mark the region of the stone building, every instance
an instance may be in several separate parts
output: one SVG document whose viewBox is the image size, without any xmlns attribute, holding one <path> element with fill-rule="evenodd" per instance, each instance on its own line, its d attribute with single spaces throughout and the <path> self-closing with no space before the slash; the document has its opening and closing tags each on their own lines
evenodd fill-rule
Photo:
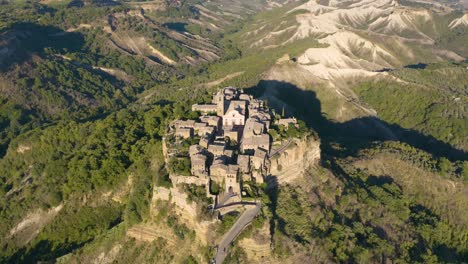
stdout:
<svg viewBox="0 0 468 264">
<path fill-rule="evenodd" d="M 202 114 L 217 113 L 218 107 L 216 104 L 195 104 L 193 105 L 192 106 L 192 111 L 198 111 L 202 113 Z"/>
<path fill-rule="evenodd" d="M 218 116 L 201 116 L 200 119 L 200 121 L 207 124 L 207 125 L 215 127 L 216 130 L 219 131 L 221 127 L 221 118 Z"/>
<path fill-rule="evenodd" d="M 258 170 L 263 169 L 264 165 L 265 165 L 265 161 L 267 157 L 267 152 L 264 150 L 260 149 L 256 149 L 254 154 L 252 157 L 252 165 L 254 169 Z"/>
<path fill-rule="evenodd" d="M 206 165 L 207 157 L 204 155 L 200 153 L 193 155 L 191 155 L 191 174 L 195 176 L 207 176 L 208 174 L 206 169 Z"/>
<path fill-rule="evenodd" d="M 282 118 L 277 121 L 278 126 L 279 125 L 282 125 L 286 127 L 286 128 L 290 125 L 298 126 L 297 125 L 297 119 L 293 117 L 291 118 Z"/>
<path fill-rule="evenodd" d="M 244 101 L 229 101 L 229 106 L 226 112 L 222 117 L 223 121 L 223 126 L 244 126 L 246 117 L 246 102 Z"/>
<path fill-rule="evenodd" d="M 208 146 L 208 151 L 214 155 L 215 156 L 222 156 L 224 153 L 225 147 L 225 143 L 224 141 L 222 142 L 216 141 L 214 142 Z"/>
<path fill-rule="evenodd" d="M 179 127 L 181 128 L 176 128 L 175 136 L 177 136 L 185 139 L 193 137 L 193 129 L 191 128 Z"/>
<path fill-rule="evenodd" d="M 252 153 L 257 149 L 262 149 L 268 152 L 269 152 L 270 148 L 270 138 L 268 134 L 263 134 L 259 135 L 256 135 L 252 137 L 247 138 L 243 137 L 240 150 L 246 153 Z"/>
<path fill-rule="evenodd" d="M 239 167 L 239 171 L 242 173 L 246 174 L 250 173 L 250 156 L 248 155 L 238 155 L 237 162 L 237 163 Z"/>
<path fill-rule="evenodd" d="M 193 120 L 177 120 L 175 121 L 174 122 L 174 126 L 177 128 L 194 128 L 196 122 Z"/>
<path fill-rule="evenodd" d="M 189 148 L 189 155 L 191 156 L 196 154 L 204 152 L 203 151 L 203 150 L 202 146 L 201 146 L 197 144 L 193 145 L 192 144 Z"/>
<path fill-rule="evenodd" d="M 210 138 L 207 136 L 203 136 L 200 138 L 199 145 L 207 149 L 209 146 Z"/>
<path fill-rule="evenodd" d="M 231 162 L 233 159 L 234 155 L 234 151 L 232 150 L 225 149 L 223 155 L 224 158 L 226 162 Z"/>
<path fill-rule="evenodd" d="M 228 137 L 232 140 L 236 141 L 237 143 L 239 140 L 239 135 L 238 131 L 237 131 L 232 128 L 226 128 L 224 131 L 224 137 Z"/>
<path fill-rule="evenodd" d="M 236 165 L 228 165 L 225 177 L 225 190 L 229 193 L 241 194 L 240 193 L 240 184 L 237 179 L 238 170 L 238 166 Z"/>
<path fill-rule="evenodd" d="M 203 137 L 204 136 L 210 137 L 214 134 L 215 130 L 216 129 L 212 126 L 205 126 L 207 125 L 203 123 L 202 124 L 206 125 L 204 126 L 200 126 L 195 128 L 195 133 L 199 136 Z"/>
</svg>

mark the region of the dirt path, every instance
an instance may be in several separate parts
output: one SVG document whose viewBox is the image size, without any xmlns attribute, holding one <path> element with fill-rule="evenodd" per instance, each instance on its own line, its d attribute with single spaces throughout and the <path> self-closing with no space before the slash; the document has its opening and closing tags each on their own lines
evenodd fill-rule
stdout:
<svg viewBox="0 0 468 264">
<path fill-rule="evenodd" d="M 235 72 L 227 75 L 222 78 L 206 83 L 198 85 L 200 86 L 198 87 L 204 87 L 211 88 L 215 86 L 219 85 L 224 82 L 231 79 L 241 75 L 245 72 L 243 71 L 239 72 Z"/>
<path fill-rule="evenodd" d="M 173 236 L 169 235 L 172 234 L 166 230 L 161 230 L 158 228 L 154 226 L 146 225 L 138 225 L 130 228 L 127 232 L 127 236 L 132 237 L 138 240 L 142 241 L 151 242 L 158 238 L 162 238 L 166 240 L 169 244 L 173 246 L 176 245 L 176 240 Z"/>
</svg>

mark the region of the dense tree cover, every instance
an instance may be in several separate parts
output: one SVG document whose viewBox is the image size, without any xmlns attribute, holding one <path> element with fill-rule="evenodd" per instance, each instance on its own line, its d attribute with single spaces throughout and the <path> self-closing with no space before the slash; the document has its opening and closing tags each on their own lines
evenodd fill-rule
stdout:
<svg viewBox="0 0 468 264">
<path fill-rule="evenodd" d="M 0 78 L 2 110 L 0 138 L 0 156 L 3 155 L 10 140 L 20 133 L 25 132 L 35 127 L 59 120 L 80 120 L 99 116 L 122 107 L 135 100 L 136 94 L 159 83 L 170 81 L 181 74 L 186 68 L 176 69 L 163 65 L 148 64 L 143 58 L 126 53 L 114 48 L 109 48 L 107 35 L 100 28 L 84 29 L 79 32 L 63 32 L 77 27 L 82 23 L 95 23 L 109 14 L 127 11 L 128 7 L 117 6 L 55 7 L 50 7 L 36 3 L 5 4 L 0 11 L 0 31 L 10 37 L 12 42 L 6 42 L 7 48 L 14 51 L 11 55 L 2 59 Z M 176 48 L 182 46 L 166 36 L 158 33 L 160 38 Z M 117 71 L 115 77 L 95 67 L 101 67 Z M 143 21 L 139 21 L 141 25 L 145 28 Z"/>
<path fill-rule="evenodd" d="M 0 157 L 3 157 L 7 149 L 8 143 L 19 134 L 27 131 L 41 124 L 41 118 L 37 115 L 39 114 L 24 108 L 20 105 L 11 102 L 2 96 L 0 96 Z"/>
<path fill-rule="evenodd" d="M 468 181 L 468 160 L 458 160 L 454 162 L 449 161 L 446 157 L 437 157 L 406 144 L 394 141 L 389 141 L 378 144 L 376 144 L 371 148 L 363 149 L 357 154 L 362 157 L 375 155 L 379 153 L 390 153 L 398 155 L 399 158 L 409 161 L 416 166 L 424 169 L 455 180 L 460 179 Z"/>
<path fill-rule="evenodd" d="M 61 122 L 47 128 L 34 130 L 17 138 L 12 142 L 6 155 L 0 162 L 0 187 L 1 197 L 0 204 L 1 232 L 2 236 L 28 211 L 38 207 L 49 208 L 71 198 L 89 193 L 110 190 L 125 182 L 131 176 L 132 188 L 126 202 L 123 219 L 129 224 L 139 222 L 148 215 L 148 208 L 154 182 L 161 182 L 167 175 L 163 168 L 164 162 L 162 154 L 161 140 L 169 120 L 173 119 L 175 111 L 179 106 L 170 104 L 138 110 L 125 109 L 114 113 L 103 119 L 81 123 L 75 122 Z"/>
<path fill-rule="evenodd" d="M 381 262 L 390 261 L 406 263 L 425 263 L 458 262 L 467 258 L 468 251 L 466 242 L 468 238 L 468 230 L 462 226 L 451 225 L 443 215 L 439 215 L 419 203 L 418 199 L 404 193 L 401 187 L 392 181 L 390 176 L 374 176 L 333 161 L 330 168 L 338 179 L 309 187 L 283 186 L 277 194 L 277 204 L 274 209 L 276 226 L 275 235 L 275 250 L 279 256 L 291 255 L 292 245 L 284 238 L 284 234 L 297 243 L 305 246 L 306 253 L 313 244 L 315 258 L 340 262 Z"/>
<path fill-rule="evenodd" d="M 0 261 L 5 261 L 11 263 L 29 263 L 39 261 L 45 261 L 54 259 L 75 249 L 92 240 L 117 224 L 121 221 L 121 210 L 120 206 L 113 204 L 107 204 L 99 207 L 91 207 L 87 206 L 76 209 L 68 207 L 61 211 L 54 221 L 45 228 L 26 248 L 22 249 L 10 258 L 4 258 L 7 253 L 5 250 L 0 258 Z"/>
<path fill-rule="evenodd" d="M 170 172 L 176 175 L 190 176 L 191 174 L 191 163 L 189 158 L 187 157 L 174 157 L 169 160 L 168 164 L 168 168 Z"/>
<path fill-rule="evenodd" d="M 195 18 L 199 16 L 199 12 L 198 11 L 193 5 L 193 4 L 199 2 L 196 0 L 197 1 L 187 0 L 183 0 L 175 2 L 169 0 L 165 0 L 166 5 L 167 3 L 167 8 L 163 11 L 162 12 L 158 12 L 159 15 L 171 18 Z"/>
<path fill-rule="evenodd" d="M 129 11 L 128 6 L 104 6 L 88 5 L 81 8 L 25 3 L 17 6 L 3 4 L 0 9 L 0 34 L 13 31 L 28 32 L 18 38 L 19 45 L 26 52 L 13 60 L 16 64 L 2 65 L 2 91 L 8 91 L 0 96 L 0 220 L 0 237 L 7 237 L 8 231 L 28 213 L 37 208 L 49 209 L 63 203 L 66 208 L 24 248 L 17 248 L 6 240 L 0 242 L 0 259 L 15 261 L 48 260 L 79 248 L 85 243 L 92 246 L 116 230 L 120 234 L 106 240 L 123 244 L 120 262 L 127 263 L 135 260 L 173 262 L 173 253 L 165 250 L 166 242 L 162 239 L 143 245 L 132 240 L 124 240 L 125 229 L 148 218 L 153 185 L 168 187 L 170 183 L 163 159 L 161 141 L 169 119 L 196 118 L 196 114 L 188 112 L 193 99 L 208 102 L 211 95 L 198 85 L 237 72 L 244 72 L 226 83 L 244 88 L 256 86 L 262 74 L 287 52 L 292 58 L 308 48 L 319 45 L 314 39 L 307 39 L 270 50 L 240 50 L 237 35 L 227 37 L 204 31 L 193 25 L 187 25 L 184 30 L 215 38 L 224 55 L 217 63 L 195 67 L 148 64 L 144 58 L 108 45 L 108 34 L 99 28 L 81 28 L 78 33 L 61 34 L 66 30 L 91 21 L 99 21 L 108 15 Z M 404 262 L 456 262 L 467 258 L 467 232 L 464 223 L 456 223 L 443 213 L 438 200 L 433 207 L 424 204 L 386 176 L 370 175 L 349 165 L 349 160 L 331 160 L 323 162 L 331 172 L 321 168 L 310 173 L 323 176 L 320 180 L 314 178 L 301 186 L 290 186 L 268 189 L 271 197 L 265 197 L 265 186 L 250 185 L 244 189 L 250 198 L 262 198 L 262 215 L 255 220 L 251 228 L 259 228 L 267 220 L 271 220 L 275 252 L 279 257 L 294 253 L 297 244 L 306 252 L 322 256 L 323 262 L 382 262 L 389 260 Z M 409 128 L 414 128 L 460 147 L 466 146 L 465 109 L 459 106 L 466 101 L 466 69 L 449 65 L 444 67 L 432 66 L 425 70 L 406 69 L 391 73 L 411 84 L 404 86 L 383 82 L 364 84 L 355 90 L 365 101 L 377 110 L 384 120 Z M 458 182 L 468 178 L 468 163 L 463 161 L 452 162 L 442 157 L 436 158 L 406 145 L 388 143 L 358 153 L 362 159 L 381 153 L 393 153 L 421 168 Z M 148 38 L 154 46 L 174 60 L 193 55 L 193 51 L 168 35 L 166 30 L 153 23 L 130 16 L 116 22 L 127 32 Z M 103 194 L 128 185 L 129 189 L 119 203 L 83 204 L 75 201 L 94 193 L 93 200 L 106 199 Z M 194 239 L 194 233 L 173 215 L 160 214 L 179 240 Z M 181 9 L 172 6 L 163 14 L 167 19 L 178 14 L 187 18 L 198 14 L 187 1 L 183 1 Z M 184 186 L 190 200 L 206 205 L 202 189 L 194 186 Z M 277 128 L 275 138 L 285 138 L 304 133 L 305 129 L 303 124 L 298 128 Z M 186 158 L 171 160 L 168 167 L 190 175 L 190 161 Z M 126 73 L 125 77 L 106 74 L 92 66 L 117 69 Z M 236 217 L 228 215 L 218 227 L 224 233 L 232 224 Z M 245 260 L 245 253 L 237 248 L 228 261 Z M 241 34 L 250 28 L 234 25 L 233 30 Z M 179 146 L 185 151 L 191 142 L 185 141 Z M 211 192 L 219 192 L 221 187 L 211 184 Z M 107 231 L 120 221 L 125 223 Z M 153 86 L 157 86 L 144 94 L 140 93 Z M 449 83 L 444 75 L 452 76 Z M 76 258 L 82 263 L 90 260 Z M 194 260 L 188 256 L 186 262 Z"/>
<path fill-rule="evenodd" d="M 364 83 L 354 89 L 363 101 L 375 109 L 381 118 L 389 123 L 398 125 L 408 129 L 414 129 L 457 147 L 466 151 L 468 147 L 468 129 L 466 103 L 466 99 L 468 87 L 468 71 L 465 64 L 455 65 L 429 65 L 426 69 L 403 69 L 392 72 L 393 75 L 407 82 L 383 81 Z"/>
</svg>

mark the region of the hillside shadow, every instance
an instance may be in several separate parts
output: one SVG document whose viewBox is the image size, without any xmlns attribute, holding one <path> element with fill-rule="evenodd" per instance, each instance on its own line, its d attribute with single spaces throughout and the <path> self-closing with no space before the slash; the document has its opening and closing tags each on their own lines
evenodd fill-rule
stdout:
<svg viewBox="0 0 468 264">
<path fill-rule="evenodd" d="M 83 49 L 85 42 L 84 36 L 78 32 L 67 32 L 57 27 L 40 25 L 33 23 L 26 22 L 24 23 L 16 23 L 3 32 L 0 32 L 0 41 L 5 43 L 2 48 L 7 48 L 4 50 L 12 50 L 9 55 L 0 56 L 0 72 L 3 72 L 7 70 L 13 65 L 18 63 L 19 64 L 30 60 L 34 54 L 55 53 L 59 53 L 64 51 L 69 52 L 75 52 L 80 51 Z"/>
<path fill-rule="evenodd" d="M 439 140 L 432 136 L 423 134 L 418 131 L 404 128 L 396 124 L 390 124 L 376 117 L 370 116 L 357 118 L 341 123 L 327 118 L 325 114 L 321 112 L 321 103 L 318 99 L 314 91 L 301 89 L 293 84 L 286 82 L 271 80 L 262 80 L 254 87 L 247 89 L 246 92 L 256 96 L 266 98 L 270 107 L 274 109 L 277 113 L 281 113 L 286 103 L 288 107 L 286 113 L 294 116 L 304 121 L 308 127 L 313 129 L 319 134 L 321 141 L 323 154 L 330 154 L 336 156 L 343 156 L 354 155 L 361 149 L 365 149 L 379 142 L 397 140 L 408 144 L 416 148 L 421 149 L 437 157 L 446 157 L 452 160 L 467 160 L 467 153 Z M 338 151 L 330 146 L 338 143 L 342 148 Z"/>
</svg>

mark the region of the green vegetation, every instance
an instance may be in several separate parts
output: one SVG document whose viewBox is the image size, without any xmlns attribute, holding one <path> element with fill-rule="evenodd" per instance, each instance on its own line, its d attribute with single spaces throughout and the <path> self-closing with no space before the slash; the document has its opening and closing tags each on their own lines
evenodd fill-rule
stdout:
<svg viewBox="0 0 468 264">
<path fill-rule="evenodd" d="M 272 137 L 274 141 L 282 140 L 290 138 L 300 138 L 307 135 L 309 131 L 306 126 L 304 122 L 301 120 L 299 120 L 297 126 L 290 124 L 289 124 L 288 128 L 283 125 L 271 125 L 269 133 L 271 137 Z"/>
<path fill-rule="evenodd" d="M 210 193 L 215 195 L 219 194 L 222 189 L 222 188 L 219 184 L 214 181 L 210 181 Z"/>
<path fill-rule="evenodd" d="M 328 182 L 309 187 L 285 186 L 280 188 L 276 198 L 277 203 L 274 209 L 275 229 L 275 252 L 280 256 L 291 254 L 292 246 L 297 243 L 307 248 L 309 244 L 314 244 L 314 250 L 318 259 L 328 259 L 339 262 L 368 262 L 381 261 L 385 259 L 397 262 L 459 262 L 467 257 L 466 239 L 468 234 L 466 227 L 467 222 L 460 226 L 455 227 L 447 217 L 421 204 L 423 197 L 408 195 L 404 189 L 391 178 L 397 175 L 381 176 L 371 175 L 352 166 L 348 160 L 331 161 L 330 171 L 335 175 Z M 313 171 L 309 176 L 330 173 L 325 171 Z"/>
<path fill-rule="evenodd" d="M 195 232 L 191 230 L 184 224 L 179 223 L 179 222 L 176 216 L 172 215 L 167 218 L 167 222 L 168 226 L 172 228 L 174 233 L 179 239 L 184 240 L 186 237 L 193 241 L 195 238 Z"/>
<path fill-rule="evenodd" d="M 362 100 L 376 110 L 381 118 L 391 124 L 396 124 L 404 128 L 416 130 L 464 150 L 468 149 L 468 132 L 467 113 L 465 108 L 467 97 L 468 71 L 465 64 L 436 64 L 428 66 L 424 69 L 402 69 L 390 73 L 406 82 L 382 81 L 364 83 L 354 88 Z"/>
<path fill-rule="evenodd" d="M 168 164 L 168 168 L 170 172 L 176 175 L 180 175 L 189 176 L 191 175 L 191 163 L 189 158 L 185 157 L 174 157 L 169 160 Z"/>
<path fill-rule="evenodd" d="M 67 207 L 56 217 L 54 221 L 50 224 L 29 244 L 27 248 L 20 250 L 24 254 L 12 256 L 10 259 L 3 257 L 9 253 L 4 252 L 2 258 L 2 262 L 19 263 L 42 261 L 51 260 L 74 249 L 83 245 L 117 224 L 121 221 L 121 208 L 114 204 L 110 204 L 97 207 L 82 207 L 78 209 L 74 209 Z"/>
<path fill-rule="evenodd" d="M 224 234 L 233 226 L 240 214 L 239 212 L 231 212 L 222 216 L 222 220 L 218 225 L 216 229 L 216 232 L 220 234 Z"/>
<path fill-rule="evenodd" d="M 230 25 L 216 32 L 186 20 L 201 16 L 194 6 L 198 1 L 167 1 L 168 7 L 165 11 L 147 11 L 140 17 L 131 3 L 109 5 L 96 1 L 53 2 L 46 5 L 35 1 L 0 5 L 0 38 L 11 53 L 0 53 L 0 131 L 0 238 L 0 263 L 19 263 L 45 261 L 67 263 L 85 263 L 100 259 L 102 253 L 115 263 L 170 263 L 178 260 L 184 263 L 198 263 L 200 256 L 191 252 L 177 259 L 168 239 L 160 238 L 140 244 L 125 234 L 134 225 L 167 224 L 177 242 L 195 243 L 195 232 L 173 212 L 167 201 L 150 208 L 154 186 L 171 187 L 168 171 L 182 175 L 190 175 L 190 161 L 187 157 L 188 148 L 197 138 L 179 141 L 174 138 L 166 138 L 168 144 L 175 144 L 180 154 L 164 164 L 162 141 L 169 121 L 176 119 L 196 119 L 200 114 L 189 111 L 192 102 L 209 102 L 214 87 L 208 89 L 200 85 L 237 72 L 243 73 L 220 84 L 249 88 L 249 94 L 265 89 L 259 81 L 278 59 L 287 53 L 293 59 L 309 48 L 322 46 L 313 37 L 266 49 L 251 44 L 274 31 L 286 30 L 284 35 L 274 36 L 261 45 L 283 44 L 291 35 L 286 28 L 296 25 L 294 16 L 306 11 L 286 12 L 300 2 L 240 20 L 225 16 Z M 332 139 L 323 134 L 322 163 L 310 169 L 299 184 L 266 186 L 245 182 L 243 188 L 250 200 L 262 200 L 262 212 L 240 236 L 253 237 L 259 229 L 269 222 L 275 256 L 282 260 L 294 255 L 319 262 L 389 262 L 402 263 L 461 262 L 468 259 L 467 241 L 466 184 L 468 180 L 468 161 L 444 157 L 435 151 L 431 154 L 399 142 L 362 142 L 340 132 L 341 138 Z M 430 64 L 424 69 L 401 69 L 389 73 L 405 82 L 397 82 L 391 79 L 363 83 L 354 88 L 361 100 L 377 110 L 380 118 L 396 127 L 414 130 L 466 151 L 468 145 L 466 132 L 467 64 Z M 435 38 L 437 47 L 447 47 L 466 55 L 466 33 L 464 28 L 437 28 L 460 14 L 438 19 L 436 28 L 424 28 L 424 32 Z M 213 47 L 221 58 L 215 62 L 186 65 L 183 59 L 199 56 L 179 32 L 199 34 L 206 39 L 201 48 Z M 29 240 L 9 236 L 12 229 L 35 212 L 47 212 L 62 205 L 60 213 L 41 223 L 22 223 L 39 232 Z M 127 38 L 141 39 L 179 63 L 169 66 L 159 59 L 138 51 L 139 47 L 120 47 L 116 40 Z M 200 205 L 200 219 L 210 219 L 204 187 L 188 185 L 183 187 L 190 200 Z M 298 128 L 272 126 L 271 137 L 276 140 L 314 133 L 301 121 Z M 285 89 L 278 94 L 290 105 L 298 108 L 298 114 L 308 117 L 302 93 L 294 94 Z M 221 234 L 228 230 L 240 214 L 226 214 L 215 230 Z M 246 261 L 246 253 L 236 246 L 226 263 Z M 210 193 L 219 193 L 223 188 L 212 181 Z M 205 259 L 213 258 L 213 250 L 207 247 Z M 246 34 L 264 24 L 257 34 Z M 260 4 L 256 1 L 243 7 Z"/>
<path fill-rule="evenodd" d="M 184 260 L 183 264 L 198 264 L 197 260 L 191 255 L 189 256 Z"/>
<path fill-rule="evenodd" d="M 129 225 L 139 222 L 148 215 L 149 203 L 152 192 L 153 182 L 161 182 L 166 175 L 161 167 L 164 163 L 162 154 L 161 141 L 168 120 L 173 118 L 172 113 L 177 106 L 168 104 L 139 110 L 121 110 L 103 119 L 81 123 L 71 122 L 62 122 L 47 128 L 35 130 L 15 139 L 10 145 L 10 150 L 0 162 L 1 179 L 0 184 L 2 194 L 0 217 L 2 221 L 0 229 L 2 235 L 6 234 L 13 224 L 23 217 L 25 212 L 39 207 L 48 208 L 55 206 L 61 202 L 91 192 L 100 192 L 113 189 L 117 186 L 124 185 L 128 177 L 132 178 L 132 186 L 126 202 L 123 218 Z M 35 251 L 35 258 L 47 257 L 44 251 Z M 30 148 L 23 152 L 16 151 L 22 146 Z M 64 251 L 75 248 L 64 247 Z M 5 251 L 5 255 L 15 251 Z M 2 258 L 10 257 L 2 254 Z"/>
<path fill-rule="evenodd" d="M 198 186 L 191 184 L 189 185 L 184 185 L 184 191 L 188 194 L 188 198 L 189 202 L 194 202 L 198 205 L 205 206 L 205 208 L 208 204 L 212 203 L 212 199 L 207 197 L 206 194 L 206 190 L 205 186 Z"/>
<path fill-rule="evenodd" d="M 359 155 L 366 155 L 371 156 L 380 153 L 389 153 L 398 155 L 400 159 L 410 162 L 416 166 L 426 170 L 454 180 L 458 180 L 461 179 L 466 181 L 468 173 L 467 169 L 468 161 L 464 160 L 459 160 L 455 162 L 450 162 L 446 157 L 439 157 L 437 158 L 428 153 L 400 142 L 390 141 L 374 145 L 372 148 L 359 151 Z"/>
</svg>

